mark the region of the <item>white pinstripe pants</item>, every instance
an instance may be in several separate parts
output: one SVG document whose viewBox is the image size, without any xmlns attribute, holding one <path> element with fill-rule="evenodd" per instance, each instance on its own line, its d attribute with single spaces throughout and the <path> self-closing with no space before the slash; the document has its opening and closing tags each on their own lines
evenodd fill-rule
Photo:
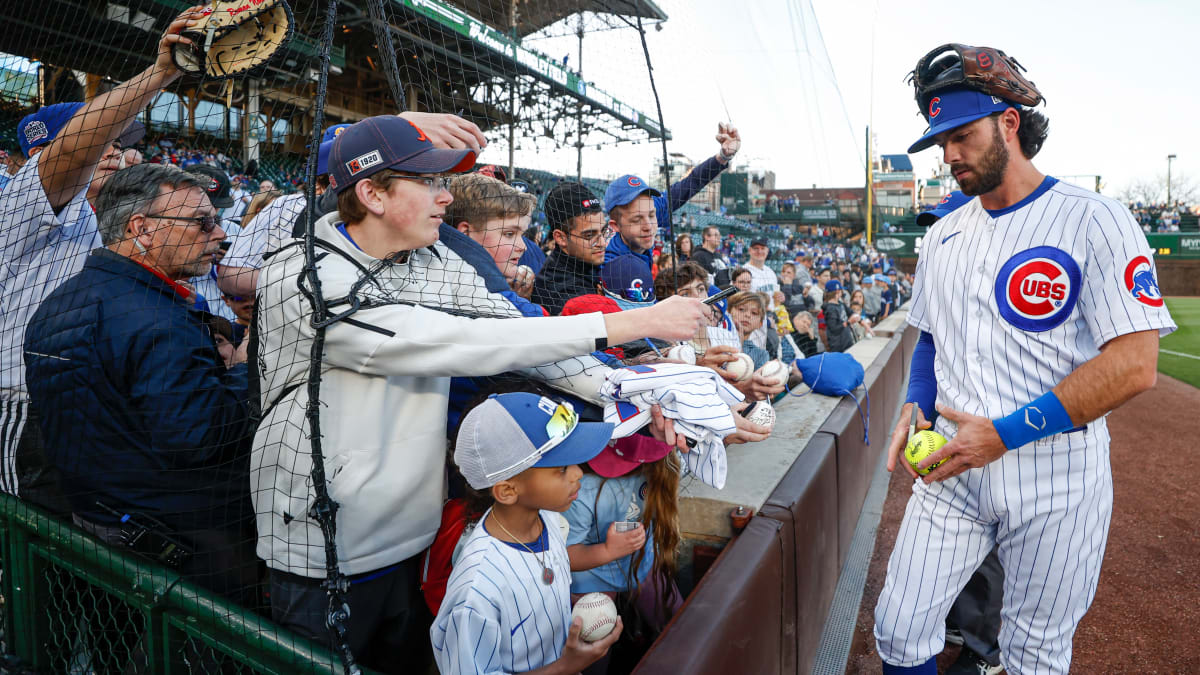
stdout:
<svg viewBox="0 0 1200 675">
<path fill-rule="evenodd" d="M 29 402 L 28 397 L 11 392 L 0 392 L 0 491 L 18 496 L 18 484 L 16 466 L 16 452 L 28 414 Z"/>
<path fill-rule="evenodd" d="M 1105 548 L 1112 507 L 1112 487 L 1107 426 L 1101 421 L 1082 432 L 1060 435 L 1011 451 L 993 463 L 928 487 L 916 480 L 889 562 L 886 581 L 875 608 L 875 635 L 880 658 L 896 666 L 916 666 L 939 654 L 944 646 L 944 619 L 956 597 L 996 542 L 1005 574 L 1001 635 L 1001 662 L 1009 674 L 1069 672 L 1073 634 L 1094 597 Z"/>
</svg>

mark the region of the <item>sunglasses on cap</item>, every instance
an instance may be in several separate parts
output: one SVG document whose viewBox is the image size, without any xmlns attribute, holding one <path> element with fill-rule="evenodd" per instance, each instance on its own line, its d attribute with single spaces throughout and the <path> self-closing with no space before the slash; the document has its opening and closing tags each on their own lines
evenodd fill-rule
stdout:
<svg viewBox="0 0 1200 675">
<path fill-rule="evenodd" d="M 558 405 L 545 427 L 549 440 L 538 449 L 538 453 L 543 454 L 557 446 L 571 434 L 578 425 L 580 419 L 570 403 L 564 402 Z"/>
</svg>

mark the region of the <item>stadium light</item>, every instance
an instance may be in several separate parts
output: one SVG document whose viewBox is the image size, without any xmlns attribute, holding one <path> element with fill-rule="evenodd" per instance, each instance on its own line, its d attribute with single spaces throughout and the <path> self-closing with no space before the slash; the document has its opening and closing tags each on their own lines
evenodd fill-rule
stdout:
<svg viewBox="0 0 1200 675">
<path fill-rule="evenodd" d="M 1169 154 L 1167 157 L 1168 162 L 1167 185 L 1167 205 L 1170 206 L 1171 202 L 1171 167 L 1172 161 L 1177 158 L 1175 154 Z"/>
</svg>

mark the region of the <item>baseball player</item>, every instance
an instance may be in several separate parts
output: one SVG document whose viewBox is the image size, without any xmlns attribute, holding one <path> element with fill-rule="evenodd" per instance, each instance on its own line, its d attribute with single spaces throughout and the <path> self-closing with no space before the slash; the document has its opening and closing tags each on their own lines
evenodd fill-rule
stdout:
<svg viewBox="0 0 1200 675">
<path fill-rule="evenodd" d="M 1047 136 L 1047 119 L 1031 108 L 1043 99 L 1014 62 L 998 50 L 946 44 L 920 60 L 914 76 L 918 102 L 931 128 L 909 149 L 910 153 L 938 144 L 963 192 L 974 199 L 929 228 L 918 262 L 909 322 L 921 331 L 903 419 L 918 405 L 920 428 L 932 427 L 951 441 L 921 462 L 922 468 L 946 460 L 913 487 L 875 612 L 875 636 L 885 673 L 936 673 L 935 655 L 943 649 L 946 612 L 975 569 L 995 545 L 1005 573 L 1000 641 L 1002 666 L 1010 673 L 1067 673 L 1073 634 L 1095 595 L 1113 502 L 1105 414 L 1155 383 L 1159 337 L 1175 329 L 1157 287 L 1151 249 L 1129 212 L 1120 203 L 1042 175 L 1031 162 Z M 894 469 L 909 427 L 904 423 L 893 431 L 887 467 Z"/>
</svg>

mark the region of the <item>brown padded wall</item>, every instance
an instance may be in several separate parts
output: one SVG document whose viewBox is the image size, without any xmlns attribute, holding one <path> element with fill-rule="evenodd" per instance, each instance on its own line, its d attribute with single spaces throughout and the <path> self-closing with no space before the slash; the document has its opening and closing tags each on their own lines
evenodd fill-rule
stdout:
<svg viewBox="0 0 1200 675">
<path fill-rule="evenodd" d="M 781 666 L 783 651 L 794 647 L 783 642 L 784 603 L 781 585 L 784 574 L 793 572 L 784 568 L 782 524 L 777 520 L 755 516 L 739 536 L 733 540 L 693 591 L 684 605 L 634 671 L 640 675 L 722 675 L 748 673 L 767 675 L 784 672 Z"/>
<path fill-rule="evenodd" d="M 780 520 L 786 527 L 794 530 L 794 553 L 795 667 L 787 672 L 807 673 L 811 671 L 839 575 L 838 554 L 838 515 L 836 451 L 832 437 L 827 434 L 818 434 L 813 437 L 772 494 L 760 513 L 764 517 Z"/>
</svg>

